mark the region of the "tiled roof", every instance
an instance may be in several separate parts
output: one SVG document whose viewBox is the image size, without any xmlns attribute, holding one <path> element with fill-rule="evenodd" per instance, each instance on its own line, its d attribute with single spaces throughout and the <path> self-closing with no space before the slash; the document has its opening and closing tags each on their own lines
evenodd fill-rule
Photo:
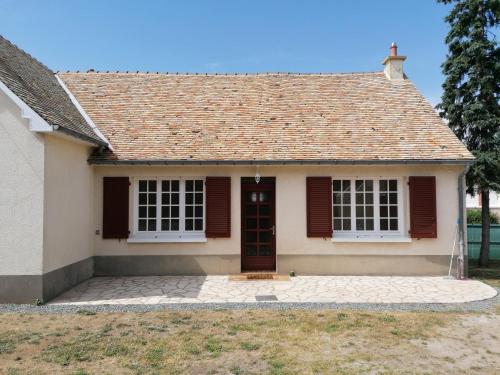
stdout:
<svg viewBox="0 0 500 375">
<path fill-rule="evenodd" d="M 136 73 L 63 73 L 59 75 L 115 150 L 93 155 L 92 162 L 121 161 L 299 161 L 366 161 L 457 160 L 472 159 L 471 155 L 443 122 L 431 106 L 409 80 L 391 81 L 383 73 L 335 74 L 184 75 Z"/>
<path fill-rule="evenodd" d="M 104 141 L 98 137 L 92 128 L 84 119 L 50 69 L 4 38 L 0 35 L 0 79 L 11 91 L 45 120 L 48 124 L 59 126 L 59 130 L 94 143 L 106 145 Z"/>
</svg>

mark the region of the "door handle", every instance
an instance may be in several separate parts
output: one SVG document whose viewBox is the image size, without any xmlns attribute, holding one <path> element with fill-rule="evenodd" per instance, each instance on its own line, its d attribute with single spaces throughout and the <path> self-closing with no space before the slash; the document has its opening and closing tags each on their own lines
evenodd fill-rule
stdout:
<svg viewBox="0 0 500 375">
<path fill-rule="evenodd" d="M 274 224 L 271 228 L 272 234 L 274 237 L 275 235 L 275 226 Z"/>
</svg>

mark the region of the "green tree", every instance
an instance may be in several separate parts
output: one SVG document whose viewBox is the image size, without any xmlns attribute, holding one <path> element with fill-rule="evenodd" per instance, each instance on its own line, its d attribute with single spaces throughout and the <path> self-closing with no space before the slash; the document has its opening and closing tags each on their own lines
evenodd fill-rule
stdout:
<svg viewBox="0 0 500 375">
<path fill-rule="evenodd" d="M 442 103 L 437 106 L 442 117 L 447 119 L 449 126 L 464 143 L 476 158 L 467 175 L 467 192 L 474 194 L 480 192 L 482 199 L 482 235 L 479 266 L 487 266 L 489 259 L 490 226 L 489 213 L 489 190 L 500 191 L 500 109 L 499 105 L 500 91 L 500 50 L 495 33 L 499 29 L 500 9 L 500 0 L 436 0 L 441 3 L 452 6 L 450 13 L 445 19 L 451 28 L 446 38 L 448 53 L 442 68 L 445 78 L 443 89 Z"/>
</svg>

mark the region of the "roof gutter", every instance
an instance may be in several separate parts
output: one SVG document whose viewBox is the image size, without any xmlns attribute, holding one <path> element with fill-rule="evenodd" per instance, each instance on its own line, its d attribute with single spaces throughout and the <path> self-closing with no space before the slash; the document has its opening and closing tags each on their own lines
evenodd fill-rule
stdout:
<svg viewBox="0 0 500 375">
<path fill-rule="evenodd" d="M 469 159 L 415 159 L 371 160 L 355 160 L 341 159 L 319 160 L 224 160 L 219 161 L 211 160 L 142 160 L 138 159 L 124 160 L 110 160 L 90 158 L 87 162 L 94 165 L 129 165 L 152 166 L 158 165 L 173 166 L 196 165 L 260 165 L 258 166 L 267 165 L 341 165 L 385 165 L 389 164 L 396 165 L 422 164 L 429 165 L 470 165 L 475 160 Z"/>
</svg>

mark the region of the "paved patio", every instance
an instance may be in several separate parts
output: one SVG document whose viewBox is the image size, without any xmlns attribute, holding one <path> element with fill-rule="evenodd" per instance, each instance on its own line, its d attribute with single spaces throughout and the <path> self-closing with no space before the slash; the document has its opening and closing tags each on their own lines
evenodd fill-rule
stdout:
<svg viewBox="0 0 500 375">
<path fill-rule="evenodd" d="M 153 276 L 149 277 L 97 277 L 84 282 L 53 300 L 50 304 L 91 305 L 110 304 L 166 304 L 189 303 L 228 303 L 270 301 L 289 302 L 354 303 L 461 303 L 493 298 L 497 293 L 494 288 L 475 280 L 462 281 L 440 277 L 379 277 L 357 276 L 303 276 L 293 277 L 289 281 L 259 280 L 233 281 L 227 276 Z"/>
</svg>

